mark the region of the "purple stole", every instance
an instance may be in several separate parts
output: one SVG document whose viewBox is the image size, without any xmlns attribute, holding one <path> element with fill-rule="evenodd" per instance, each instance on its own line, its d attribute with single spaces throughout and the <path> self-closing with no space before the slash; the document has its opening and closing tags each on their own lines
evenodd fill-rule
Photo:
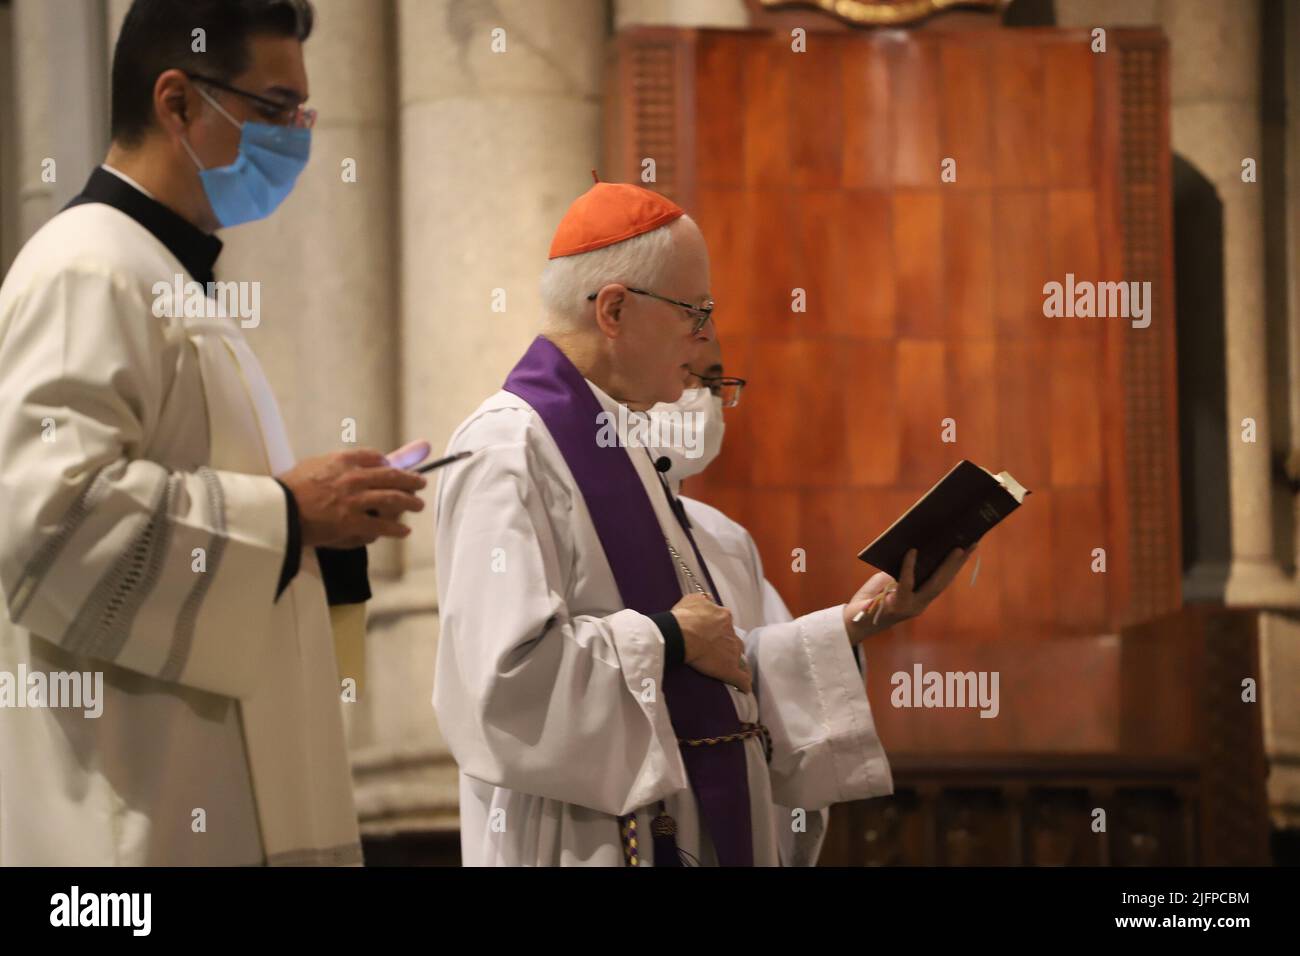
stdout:
<svg viewBox="0 0 1300 956">
<path fill-rule="evenodd" d="M 683 596 L 661 526 L 626 448 L 617 445 L 602 447 L 596 442 L 603 409 L 584 377 L 554 344 L 539 335 L 509 375 L 503 388 L 524 400 L 538 413 L 557 445 L 585 501 L 624 605 L 645 615 L 670 610 Z M 704 825 L 712 841 L 721 866 L 753 866 L 753 852 L 745 744 L 739 741 L 713 746 L 681 748 L 681 753 Z M 726 685 L 683 664 L 665 671 L 662 691 L 677 738 L 690 739 L 722 736 L 738 732 L 742 727 Z M 663 859 L 656 845 L 655 866 L 679 866 L 678 859 Z"/>
</svg>

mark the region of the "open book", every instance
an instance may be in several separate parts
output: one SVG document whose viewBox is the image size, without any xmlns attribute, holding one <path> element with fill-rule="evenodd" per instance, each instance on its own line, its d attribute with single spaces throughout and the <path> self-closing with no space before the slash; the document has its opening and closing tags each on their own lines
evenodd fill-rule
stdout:
<svg viewBox="0 0 1300 956">
<path fill-rule="evenodd" d="M 915 546 L 918 550 L 914 584 L 918 587 L 935 571 L 954 548 L 968 548 L 1019 506 L 1030 492 L 1005 471 L 996 475 L 967 460 L 962 460 L 884 532 L 859 554 L 858 558 L 899 579 L 905 553 Z"/>
</svg>

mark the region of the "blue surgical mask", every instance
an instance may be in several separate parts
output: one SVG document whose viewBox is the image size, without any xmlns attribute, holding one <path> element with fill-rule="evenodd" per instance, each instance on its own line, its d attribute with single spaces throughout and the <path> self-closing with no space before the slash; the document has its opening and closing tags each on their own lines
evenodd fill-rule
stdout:
<svg viewBox="0 0 1300 956">
<path fill-rule="evenodd" d="M 246 121 L 241 124 L 199 87 L 198 93 L 225 118 L 242 131 L 235 163 L 221 167 L 205 169 L 187 140 L 182 138 L 182 144 L 200 170 L 200 179 L 217 221 L 225 228 L 268 217 L 291 192 L 310 155 L 311 132 L 309 128 L 283 126 Z"/>
</svg>

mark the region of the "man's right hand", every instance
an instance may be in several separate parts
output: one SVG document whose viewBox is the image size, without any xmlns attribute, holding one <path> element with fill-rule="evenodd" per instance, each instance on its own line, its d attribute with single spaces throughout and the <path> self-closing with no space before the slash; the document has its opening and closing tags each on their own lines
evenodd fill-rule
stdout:
<svg viewBox="0 0 1300 956">
<path fill-rule="evenodd" d="M 683 635 L 685 663 L 701 673 L 732 685 L 746 693 L 751 693 L 752 679 L 745 662 L 745 646 L 733 629 L 731 611 L 716 604 L 706 594 L 696 593 L 683 598 L 671 609 Z"/>
<path fill-rule="evenodd" d="M 427 486 L 423 476 L 390 465 L 384 455 L 373 449 L 360 449 L 332 453 L 303 460 L 277 478 L 289 487 L 297 503 L 304 547 L 352 548 L 370 544 L 380 537 L 404 538 L 411 530 L 397 520 L 407 511 L 422 511 L 425 503 L 413 493 Z"/>
</svg>

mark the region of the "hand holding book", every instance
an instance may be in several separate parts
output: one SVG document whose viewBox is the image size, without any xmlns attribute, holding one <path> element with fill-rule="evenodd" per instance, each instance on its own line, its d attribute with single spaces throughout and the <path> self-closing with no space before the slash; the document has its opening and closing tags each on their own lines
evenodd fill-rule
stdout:
<svg viewBox="0 0 1300 956">
<path fill-rule="evenodd" d="M 897 580 L 883 571 L 872 576 L 845 606 L 844 615 L 851 646 L 902 621 L 918 616 L 955 578 L 970 556 L 979 548 L 977 543 L 966 549 L 954 548 L 920 588 L 915 585 L 917 549 L 912 548 L 904 556 L 900 576 Z"/>
<path fill-rule="evenodd" d="M 1006 471 L 996 475 L 964 458 L 857 557 L 881 569 L 860 589 L 844 610 L 851 645 L 922 612 L 951 582 L 977 548 L 980 538 L 1022 504 L 1030 492 Z"/>
<path fill-rule="evenodd" d="M 996 475 L 967 460 L 961 460 L 934 486 L 859 554 L 859 559 L 901 579 L 904 554 L 916 549 L 916 580 L 924 584 L 953 550 L 969 550 L 991 529 L 1020 507 L 1030 492 L 1005 471 Z"/>
</svg>

